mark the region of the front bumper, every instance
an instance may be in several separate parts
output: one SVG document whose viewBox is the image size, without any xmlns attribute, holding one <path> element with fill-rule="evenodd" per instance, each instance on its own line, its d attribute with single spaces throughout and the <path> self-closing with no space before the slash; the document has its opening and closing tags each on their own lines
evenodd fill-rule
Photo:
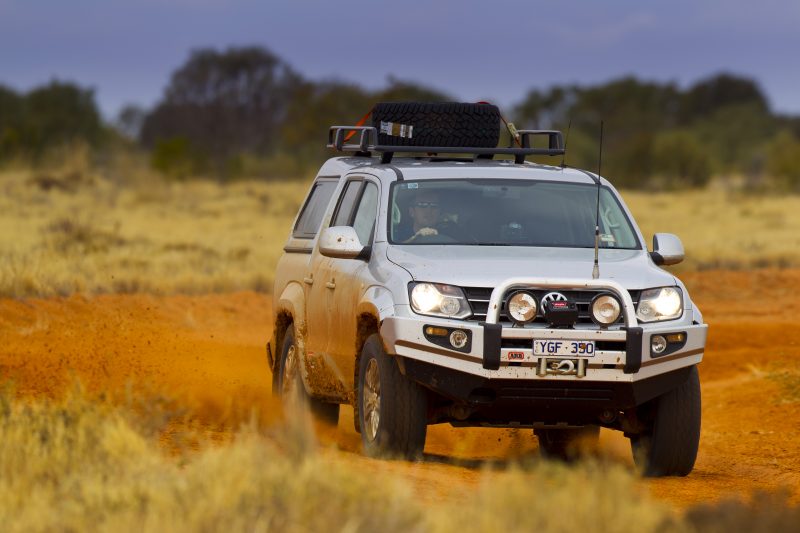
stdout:
<svg viewBox="0 0 800 533">
<path fill-rule="evenodd" d="M 438 393 L 445 401 L 437 404 L 462 406 L 460 411 L 445 411 L 437 420 L 466 426 L 525 427 L 596 424 L 606 416 L 606 423 L 614 419 L 613 413 L 623 412 L 640 405 L 681 385 L 688 377 L 692 367 L 684 367 L 634 382 L 616 381 L 590 381 L 582 379 L 491 379 L 461 372 L 413 359 L 399 359 L 401 367 L 408 378 Z"/>
<path fill-rule="evenodd" d="M 404 305 L 394 316 L 385 318 L 381 326 L 381 335 L 388 351 L 402 357 L 486 379 L 615 382 L 636 382 L 697 364 L 702 360 L 707 334 L 707 325 L 691 323 L 686 319 L 639 325 L 629 292 L 616 282 L 609 280 L 548 280 L 533 278 L 513 278 L 495 288 L 490 299 L 488 316 L 485 323 L 443 319 L 415 315 Z M 623 304 L 625 326 L 606 329 L 593 328 L 563 329 L 526 327 L 515 328 L 498 323 L 502 299 L 506 292 L 517 287 L 600 289 L 615 293 Z M 591 357 L 573 358 L 581 368 L 566 374 L 546 370 L 561 358 L 551 357 L 543 358 L 533 354 L 533 341 L 538 340 L 574 340 L 595 341 L 597 349 Z M 428 325 L 465 330 L 470 336 L 469 349 L 460 351 L 435 344 L 425 337 L 423 328 Z M 650 349 L 652 335 L 684 332 L 685 341 L 680 348 L 662 356 L 653 356 Z"/>
</svg>

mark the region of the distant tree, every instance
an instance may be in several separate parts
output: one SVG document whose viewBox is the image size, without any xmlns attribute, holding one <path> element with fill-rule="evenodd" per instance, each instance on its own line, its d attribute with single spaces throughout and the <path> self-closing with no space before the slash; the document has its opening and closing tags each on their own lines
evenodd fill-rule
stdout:
<svg viewBox="0 0 800 533">
<path fill-rule="evenodd" d="M 154 168 L 170 178 L 183 179 L 203 171 L 203 154 L 195 149 L 189 140 L 183 137 L 174 137 L 169 139 L 159 139 L 153 149 L 151 155 L 151 163 Z"/>
<path fill-rule="evenodd" d="M 329 127 L 335 125 L 355 125 L 377 102 L 390 101 L 447 101 L 453 99 L 448 94 L 413 83 L 390 77 L 386 88 L 374 92 L 370 92 L 355 84 L 338 81 L 325 81 L 318 83 L 307 82 L 297 91 L 289 107 L 286 120 L 281 131 L 282 146 L 288 151 L 299 156 L 311 166 L 316 165 L 330 153 L 326 148 Z M 368 120 L 366 126 L 372 125 Z"/>
<path fill-rule="evenodd" d="M 608 129 L 609 139 L 624 137 L 643 131 L 653 132 L 658 129 L 672 127 L 675 123 L 675 115 L 680 105 L 680 93 L 674 85 L 643 82 L 631 77 L 611 81 L 604 85 L 583 89 L 579 91 L 569 111 L 574 125 L 586 130 L 596 129 L 601 119 L 611 126 Z"/>
<path fill-rule="evenodd" d="M 570 135 L 574 139 L 572 148 L 581 148 L 570 152 L 572 164 L 590 166 L 597 164 L 597 151 L 589 148 L 592 142 L 596 148 L 599 139 L 599 128 L 601 120 L 605 122 L 604 157 L 603 173 L 613 178 L 617 183 L 627 186 L 644 186 L 653 172 L 653 140 L 656 133 L 674 126 L 682 95 L 674 84 L 662 84 L 640 81 L 630 76 L 593 87 L 566 86 L 553 88 L 545 92 L 534 90 L 514 110 L 516 120 L 528 127 L 566 129 L 571 122 Z"/>
<path fill-rule="evenodd" d="M 393 76 L 389 76 L 387 80 L 388 86 L 373 95 L 374 103 L 381 102 L 400 102 L 407 101 L 430 102 L 453 101 L 453 97 L 447 93 L 412 82 L 401 80 Z"/>
<path fill-rule="evenodd" d="M 717 172 L 740 173 L 748 169 L 761 150 L 778 131 L 778 124 L 774 117 L 768 113 L 757 103 L 733 104 L 716 109 L 714 113 L 701 117 L 691 124 L 691 128 L 704 148 L 717 162 Z"/>
<path fill-rule="evenodd" d="M 139 106 L 134 104 L 128 104 L 120 110 L 114 122 L 114 127 L 123 135 L 129 139 L 138 139 L 142 129 L 147 114 L 146 110 Z"/>
<path fill-rule="evenodd" d="M 229 48 L 224 52 L 208 49 L 194 51 L 187 62 L 173 73 L 162 100 L 145 119 L 141 133 L 141 141 L 152 148 L 158 141 L 180 137 L 210 157 L 217 171 L 224 170 L 227 160 L 242 152 L 266 154 L 277 145 L 280 128 L 285 121 L 287 110 L 296 92 L 303 84 L 301 77 L 279 58 L 265 49 L 257 47 Z"/>
<path fill-rule="evenodd" d="M 321 157 L 326 153 L 325 146 L 327 139 L 328 128 L 333 125 L 346 125 L 355 124 L 369 109 L 373 103 L 369 93 L 362 88 L 354 84 L 336 81 L 328 81 L 319 83 L 306 83 L 297 91 L 287 110 L 287 116 L 281 130 L 281 137 L 284 147 L 303 150 L 305 155 Z"/>
<path fill-rule="evenodd" d="M 539 90 L 531 90 L 520 104 L 513 109 L 513 117 L 518 126 L 530 129 L 546 129 L 565 126 L 570 122 L 572 107 L 575 103 L 580 91 L 577 86 L 560 87 L 556 86 L 545 93 Z"/>
<path fill-rule="evenodd" d="M 668 188 L 688 187 L 700 187 L 706 185 L 711 177 L 711 161 L 706 149 L 702 146 L 692 134 L 686 131 L 674 130 L 663 133 L 656 137 L 654 144 L 653 157 L 654 174 L 662 178 L 662 185 Z"/>
<path fill-rule="evenodd" d="M 790 189 L 796 190 L 800 189 L 800 138 L 796 137 L 790 130 L 782 130 L 769 144 L 767 150 L 767 161 L 766 166 L 767 171 L 773 178 L 777 178 L 783 185 Z"/>
<path fill-rule="evenodd" d="M 94 100 L 94 91 L 68 82 L 53 81 L 47 85 L 32 90 L 24 97 L 23 110 L 23 122 L 21 134 L 21 144 L 30 155 L 37 157 L 43 154 L 47 149 L 75 141 L 84 141 L 91 145 L 95 145 L 102 140 L 104 130 L 99 111 Z"/>
<path fill-rule="evenodd" d="M 756 82 L 751 79 L 725 73 L 721 73 L 709 78 L 702 80 L 690 87 L 681 100 L 680 117 L 683 123 L 689 123 L 702 117 L 711 115 L 725 107 L 745 105 L 763 114 L 769 114 L 769 106 L 766 98 Z"/>
<path fill-rule="evenodd" d="M 10 157 L 16 154 L 20 148 L 23 119 L 23 98 L 10 88 L 0 86 L 0 160 Z"/>
</svg>

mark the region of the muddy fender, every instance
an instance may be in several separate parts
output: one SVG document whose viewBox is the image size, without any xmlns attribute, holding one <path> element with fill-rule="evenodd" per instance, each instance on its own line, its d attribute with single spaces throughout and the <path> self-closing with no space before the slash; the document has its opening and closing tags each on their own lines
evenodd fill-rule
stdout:
<svg viewBox="0 0 800 533">
<path fill-rule="evenodd" d="M 372 286 L 366 290 L 358 304 L 357 309 L 357 315 L 369 314 L 377 318 L 379 324 L 386 318 L 394 315 L 394 303 L 392 295 L 388 289 L 378 286 Z"/>
<path fill-rule="evenodd" d="M 305 354 L 305 337 L 307 332 L 305 308 L 305 298 L 303 288 L 297 283 L 292 283 L 287 286 L 279 297 L 275 314 L 276 317 L 283 313 L 291 315 L 297 344 L 301 354 Z M 277 332 L 275 332 L 274 337 L 275 341 L 276 353 L 279 348 L 279 344 L 282 339 L 278 337 Z M 301 365 L 301 373 L 305 382 L 304 365 Z"/>
</svg>

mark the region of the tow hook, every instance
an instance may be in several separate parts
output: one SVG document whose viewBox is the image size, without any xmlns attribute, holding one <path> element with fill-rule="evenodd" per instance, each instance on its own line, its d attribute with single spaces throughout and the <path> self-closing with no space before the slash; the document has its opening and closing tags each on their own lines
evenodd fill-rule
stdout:
<svg viewBox="0 0 800 533">
<path fill-rule="evenodd" d="M 549 375 L 573 375 L 579 378 L 586 377 L 587 360 L 581 358 L 575 359 L 549 358 L 539 358 L 537 366 L 537 374 L 540 378 Z"/>
</svg>

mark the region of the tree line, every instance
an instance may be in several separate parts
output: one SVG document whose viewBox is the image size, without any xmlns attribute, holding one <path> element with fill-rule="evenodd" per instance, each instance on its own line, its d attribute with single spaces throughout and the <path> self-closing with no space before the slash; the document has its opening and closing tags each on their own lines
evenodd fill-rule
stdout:
<svg viewBox="0 0 800 533">
<path fill-rule="evenodd" d="M 241 176 L 282 177 L 307 174 L 331 153 L 325 147 L 329 125 L 354 123 L 378 101 L 453 101 L 454 96 L 416 83 L 390 78 L 381 90 L 369 90 L 350 82 L 337 80 L 315 81 L 304 78 L 290 65 L 263 47 L 241 47 L 224 50 L 202 49 L 192 52 L 186 62 L 173 72 L 161 99 L 151 110 L 128 105 L 110 125 L 102 122 L 92 90 L 70 83 L 56 81 L 22 94 L 0 85 L 0 161 L 23 158 L 35 161 L 53 148 L 79 139 L 99 151 L 124 143 L 147 154 L 152 166 L 166 176 L 180 178 L 201 175 L 229 179 Z M 755 186 L 774 185 L 800 189 L 800 117 L 775 114 L 755 80 L 731 74 L 716 74 L 687 88 L 628 77 L 593 86 L 567 85 L 531 90 L 504 114 L 520 128 L 563 129 L 567 138 L 567 164 L 590 169 L 597 167 L 599 122 L 605 122 L 603 173 L 622 186 L 663 188 L 705 185 L 712 176 L 736 176 Z"/>
<path fill-rule="evenodd" d="M 94 146 L 99 146 L 107 133 L 94 99 L 93 90 L 80 87 L 75 84 L 54 81 L 21 95 L 10 88 L 0 85 L 0 162 L 19 157 L 35 160 L 41 157 L 50 149 L 78 140 L 84 141 Z"/>
</svg>

